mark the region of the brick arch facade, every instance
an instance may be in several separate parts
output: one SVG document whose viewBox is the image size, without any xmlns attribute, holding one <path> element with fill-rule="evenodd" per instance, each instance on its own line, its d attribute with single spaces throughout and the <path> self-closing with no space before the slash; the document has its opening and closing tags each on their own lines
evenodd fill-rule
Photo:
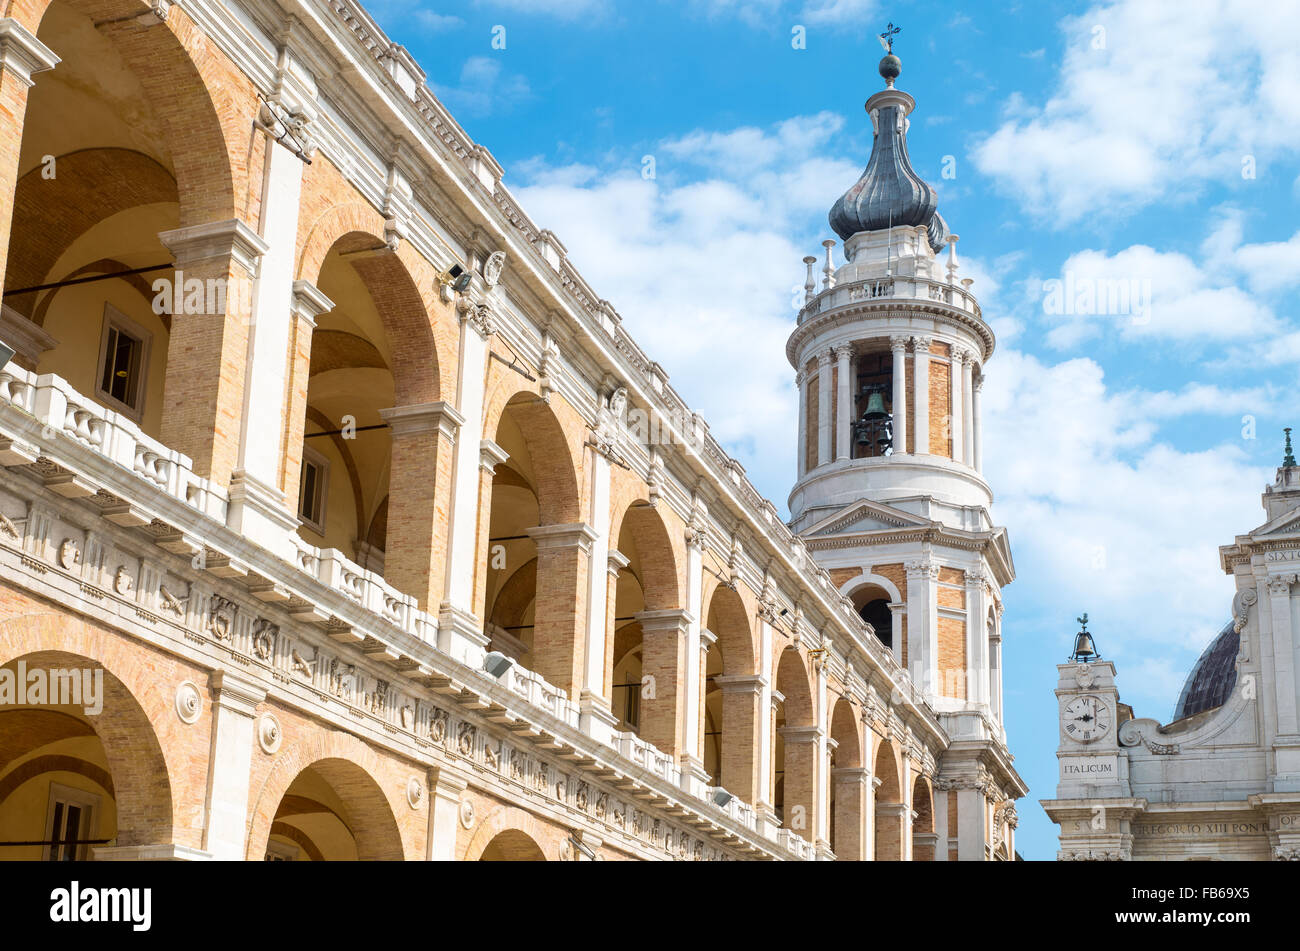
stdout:
<svg viewBox="0 0 1300 951">
<path fill-rule="evenodd" d="M 60 667 L 102 667 L 104 674 L 103 713 L 89 719 L 104 748 L 117 804 L 119 846 L 174 844 L 198 847 L 203 832 L 195 809 L 202 804 L 205 783 L 193 781 L 193 774 L 204 775 L 207 742 L 208 706 L 196 724 L 182 725 L 174 710 L 174 692 L 181 682 L 197 673 L 73 616 L 47 613 L 21 615 L 0 625 L 0 665 L 25 660 L 29 666 Z"/>
<path fill-rule="evenodd" d="M 513 385 L 514 381 L 500 378 L 490 386 L 485 413 L 485 436 L 496 441 L 505 412 L 510 412 L 518 424 L 527 446 L 535 479 L 541 524 L 569 524 L 580 520 L 584 497 L 582 488 L 584 426 L 581 437 L 572 420 L 566 426 L 563 411 L 542 400 L 532 389 Z"/>
<path fill-rule="evenodd" d="M 45 166 L 35 167 L 16 182 L 12 212 L 13 224 L 20 229 L 21 240 L 13 245 L 5 271 L 6 288 L 14 289 L 45 283 L 60 256 L 84 233 L 103 220 L 130 208 L 147 204 L 179 202 L 177 182 L 166 168 L 145 153 L 123 148 L 87 148 L 56 157 L 58 174 L 52 180 L 44 177 Z M 30 319 L 42 299 L 40 294 L 21 294 L 12 299 L 12 306 Z"/>
<path fill-rule="evenodd" d="M 712 578 L 713 590 L 706 592 L 704 602 L 707 606 L 704 613 L 707 627 L 717 638 L 717 649 L 721 651 L 723 675 L 749 676 L 756 673 L 758 646 L 755 629 L 751 621 L 756 612 L 754 606 L 747 604 L 742 594 Z"/>
<path fill-rule="evenodd" d="M 559 833 L 539 820 L 536 816 L 522 809 L 507 805 L 499 805 L 489 811 L 476 826 L 471 835 L 462 857 L 466 861 L 479 861 L 493 840 L 504 833 L 518 832 L 528 838 L 546 858 L 555 858 L 554 850 L 559 847 L 561 837 Z M 551 852 L 546 851 L 551 846 Z"/>
<path fill-rule="evenodd" d="M 172 153 L 179 190 L 181 228 L 239 217 L 252 224 L 260 205 L 261 154 L 251 147 L 259 133 L 252 128 L 259 104 L 252 83 L 206 38 L 182 8 L 174 4 L 165 23 L 144 30 L 127 18 L 149 12 L 147 0 L 62 0 L 67 6 L 97 23 L 140 82 L 169 142 L 180 144 Z M 37 35 L 51 0 L 9 0 L 5 13 Z"/>
<path fill-rule="evenodd" d="M 348 808 L 347 820 L 361 860 L 412 860 L 423 859 L 426 809 L 411 810 L 405 794 L 409 778 L 423 773 L 418 767 L 403 768 L 403 764 L 383 755 L 355 736 L 331 730 L 286 711 L 277 710 L 287 737 L 302 735 L 296 742 L 288 742 L 266 770 L 254 769 L 253 801 L 248 828 L 246 858 L 257 861 L 264 855 L 278 807 L 290 786 L 302 771 L 312 766 L 325 779 Z"/>
</svg>

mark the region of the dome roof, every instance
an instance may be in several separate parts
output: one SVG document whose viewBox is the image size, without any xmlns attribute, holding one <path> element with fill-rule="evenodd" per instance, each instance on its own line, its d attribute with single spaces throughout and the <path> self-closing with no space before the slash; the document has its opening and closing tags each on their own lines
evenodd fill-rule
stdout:
<svg viewBox="0 0 1300 951">
<path fill-rule="evenodd" d="M 1187 678 L 1175 709 L 1174 719 L 1178 720 L 1222 706 L 1228 698 L 1235 684 L 1237 675 L 1235 662 L 1241 638 L 1230 620 L 1201 655 Z"/>
<path fill-rule="evenodd" d="M 937 216 L 937 192 L 915 172 L 911 165 L 906 142 L 907 116 L 913 105 L 911 97 L 897 90 L 888 89 L 873 96 L 866 105 L 875 129 L 872 152 L 868 164 L 858 181 L 836 201 L 829 214 L 829 225 L 843 241 L 860 232 L 884 230 L 892 226 L 926 227 L 931 248 L 938 252 L 947 236 L 947 226 Z"/>
</svg>

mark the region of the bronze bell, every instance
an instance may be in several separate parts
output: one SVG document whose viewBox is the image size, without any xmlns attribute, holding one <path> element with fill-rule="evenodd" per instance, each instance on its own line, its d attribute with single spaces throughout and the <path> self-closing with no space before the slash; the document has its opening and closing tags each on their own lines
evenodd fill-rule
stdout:
<svg viewBox="0 0 1300 951">
<path fill-rule="evenodd" d="M 881 393 L 877 390 L 870 393 L 868 400 L 866 411 L 863 417 L 863 421 L 874 421 L 888 418 L 889 414 L 886 410 Z"/>
</svg>

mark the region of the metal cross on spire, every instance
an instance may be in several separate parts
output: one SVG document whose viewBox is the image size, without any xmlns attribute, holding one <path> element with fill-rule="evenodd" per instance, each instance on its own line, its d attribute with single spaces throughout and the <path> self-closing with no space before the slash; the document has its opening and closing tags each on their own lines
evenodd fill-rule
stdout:
<svg viewBox="0 0 1300 951">
<path fill-rule="evenodd" d="M 895 27 L 892 22 L 888 23 L 886 31 L 880 34 L 878 38 L 882 46 L 888 54 L 892 54 L 892 49 L 893 37 L 901 32 L 900 28 Z"/>
</svg>

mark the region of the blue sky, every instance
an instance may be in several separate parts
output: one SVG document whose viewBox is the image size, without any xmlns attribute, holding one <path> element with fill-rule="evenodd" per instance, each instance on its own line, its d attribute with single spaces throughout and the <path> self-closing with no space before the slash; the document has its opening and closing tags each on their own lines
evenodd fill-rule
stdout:
<svg viewBox="0 0 1300 951">
<path fill-rule="evenodd" d="M 997 497 L 993 516 L 1009 529 L 1019 577 L 1005 592 L 1006 719 L 1017 767 L 1030 785 L 1016 844 L 1025 858 L 1053 858 L 1056 832 L 1035 801 L 1055 795 L 1055 666 L 1068 653 L 1079 612 L 1088 611 L 1102 653 L 1117 663 L 1122 696 L 1140 715 L 1168 720 L 1186 672 L 1228 615 L 1232 586 L 1218 568 L 1217 548 L 1263 521 L 1258 495 L 1281 458 L 1281 426 L 1300 423 L 1294 397 L 1300 354 L 1300 237 L 1296 214 L 1300 196 L 1300 10 L 1236 0 L 1190 4 L 1129 0 L 1097 5 L 880 3 L 870 0 L 640 0 L 486 0 L 428 5 L 419 0 L 374 0 L 368 7 L 394 40 L 410 49 L 461 124 L 505 166 L 507 183 L 539 226 L 556 231 L 574 261 L 766 494 L 783 508 L 794 473 L 796 392 L 784 353 L 806 254 L 818 252 L 831 202 L 857 179 L 870 151 L 870 125 L 861 105 L 879 87 L 877 32 L 890 20 L 900 25 L 901 87 L 917 99 L 909 139 L 913 164 L 940 191 L 940 209 L 960 239 L 962 267 L 999 339 L 984 391 L 985 469 Z M 1050 282 L 1068 276 L 1079 286 L 1108 279 L 1136 283 L 1136 313 L 1086 316 L 1049 313 Z M 791 43 L 797 26 L 805 28 L 806 49 Z M 655 178 L 641 176 L 646 156 L 654 159 Z"/>
</svg>

